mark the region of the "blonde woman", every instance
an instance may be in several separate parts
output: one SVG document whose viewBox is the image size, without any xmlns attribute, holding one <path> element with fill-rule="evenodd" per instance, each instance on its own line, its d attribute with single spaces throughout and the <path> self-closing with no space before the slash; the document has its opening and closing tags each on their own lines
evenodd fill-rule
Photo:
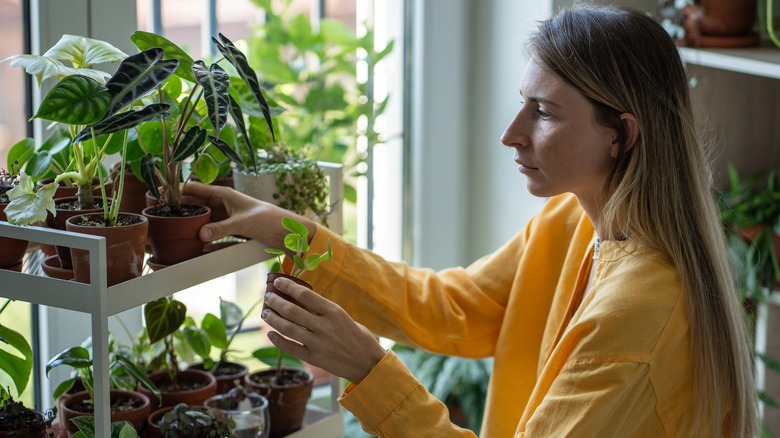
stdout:
<svg viewBox="0 0 780 438">
<path fill-rule="evenodd" d="M 308 220 L 313 252 L 322 252 L 329 238 L 333 243 L 334 260 L 306 277 L 317 292 L 281 280 L 277 286 L 302 304 L 302 308 L 273 294 L 266 295 L 265 321 L 277 331 L 268 336 L 279 348 L 351 381 L 340 402 L 357 416 L 366 432 L 384 437 L 430 437 L 475 436 L 450 423 L 446 407 L 432 397 L 399 361 L 376 342 L 372 333 L 442 354 L 495 358 L 481 437 L 749 437 L 757 434 L 756 395 L 749 338 L 727 261 L 725 243 L 711 191 L 707 162 L 694 128 L 686 75 L 675 45 L 661 27 L 642 13 L 608 7 L 576 6 L 541 24 L 529 42 L 529 63 L 520 87 L 524 102 L 501 138 L 511 148 L 531 194 L 549 198 L 542 212 L 502 248 L 467 267 L 436 272 L 388 262 L 343 240 Z M 191 184 L 187 193 L 227 207 L 231 218 L 202 228 L 201 236 L 206 242 L 230 234 L 250 236 L 277 248 L 284 233 L 279 220 L 287 212 L 225 189 Z"/>
</svg>

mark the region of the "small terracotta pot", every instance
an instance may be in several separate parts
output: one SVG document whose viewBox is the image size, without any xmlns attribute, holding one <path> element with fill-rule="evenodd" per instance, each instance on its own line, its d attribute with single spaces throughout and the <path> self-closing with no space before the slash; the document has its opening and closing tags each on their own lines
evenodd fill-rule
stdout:
<svg viewBox="0 0 780 438">
<path fill-rule="evenodd" d="M 293 281 L 298 284 L 310 289 L 313 287 L 307 282 L 296 277 L 286 274 L 278 272 L 270 272 L 267 274 L 266 285 L 266 291 L 271 292 L 283 298 L 288 301 L 295 303 L 297 305 L 301 304 L 291 297 L 281 292 L 277 289 L 273 283 L 276 278 L 285 278 Z M 263 310 L 267 309 L 265 303 L 263 305 Z"/>
<path fill-rule="evenodd" d="M 67 230 L 79 233 L 106 237 L 106 243 L 107 285 L 111 286 L 137 277 L 142 274 L 148 228 L 148 221 L 145 216 L 129 213 L 120 213 L 119 219 L 135 218 L 139 222 L 124 226 L 103 227 L 84 225 L 80 223 L 82 218 L 102 220 L 104 216 L 101 212 L 83 215 L 73 216 L 67 220 L 66 225 Z M 71 248 L 71 252 L 74 270 L 74 277 L 76 281 L 90 283 L 90 264 L 88 251 L 80 249 Z"/>
<path fill-rule="evenodd" d="M 124 175 L 124 187 L 120 204 L 120 211 L 130 213 L 140 214 L 147 205 L 145 195 L 148 190 L 146 184 L 138 179 L 132 171 L 126 171 Z M 112 173 L 112 178 L 116 183 L 112 193 L 115 198 L 119 187 L 119 180 L 118 173 Z"/>
<path fill-rule="evenodd" d="M 143 438 L 164 438 L 161 431 L 160 424 L 162 418 L 168 411 L 172 410 L 174 406 L 167 406 L 153 411 L 149 416 L 146 421 Z"/>
<path fill-rule="evenodd" d="M 188 369 L 194 369 L 211 373 L 217 381 L 217 387 L 216 394 L 225 394 L 236 386 L 236 381 L 238 381 L 238 385 L 243 384 L 245 377 L 248 373 L 248 367 L 242 364 L 231 362 L 223 362 L 223 366 L 228 366 L 237 370 L 237 372 L 228 374 L 221 374 L 217 369 L 217 373 L 215 374 L 213 369 L 208 371 L 204 370 L 204 366 L 202 362 L 191 365 Z"/>
<path fill-rule="evenodd" d="M 200 228 L 210 222 L 211 216 L 211 210 L 207 207 L 201 205 L 207 212 L 196 216 L 182 217 L 165 217 L 153 215 L 149 211 L 155 207 L 148 207 L 143 210 L 143 214 L 149 221 L 148 239 L 154 258 L 154 262 L 161 265 L 171 265 L 194 258 L 203 254 L 205 243 L 200 240 L 199 235 Z"/>
<path fill-rule="evenodd" d="M 63 269 L 60 265 L 60 261 L 58 255 L 51 255 L 44 259 L 41 266 L 44 273 L 48 277 L 66 280 L 72 280 L 74 277 L 74 273 L 72 269 Z"/>
<path fill-rule="evenodd" d="M 60 208 L 57 207 L 58 204 L 70 202 L 78 198 L 72 195 L 72 197 L 56 198 L 54 200 L 55 204 L 56 216 L 49 215 L 46 221 L 46 225 L 50 228 L 66 231 L 66 223 L 69 218 L 78 215 L 103 212 L 102 208 L 97 208 L 82 210 L 75 210 Z M 60 259 L 60 266 L 65 269 L 73 269 L 72 260 L 69 248 L 57 245 L 56 247 L 57 253 Z M 102 198 L 95 198 L 95 202 L 103 202 Z M 110 197 L 108 201 L 110 202 Z"/>
<path fill-rule="evenodd" d="M 141 431 L 145 423 L 151 412 L 150 407 L 150 400 L 146 395 L 133 391 L 129 391 L 114 389 L 110 391 L 111 404 L 124 397 L 131 398 L 140 399 L 141 403 L 140 407 L 128 411 L 111 413 L 110 418 L 111 422 L 124 421 L 130 422 L 137 431 Z M 88 391 L 82 391 L 63 398 L 60 404 L 60 422 L 67 430 L 69 436 L 77 432 L 78 428 L 69 420 L 78 416 L 93 416 L 93 414 L 73 410 L 69 407 L 86 400 L 89 396 Z"/>
<path fill-rule="evenodd" d="M 20 269 L 23 258 L 28 246 L 28 241 L 3 237 L 0 237 L 0 269 L 9 269 L 19 267 Z M 4 211 L 8 203 L 0 204 L 0 221 L 8 221 Z"/>
<path fill-rule="evenodd" d="M 182 391 L 170 391 L 164 390 L 165 384 L 170 383 L 170 379 L 167 371 L 160 371 L 149 374 L 149 379 L 161 390 L 162 403 L 147 389 L 138 383 L 137 391 L 147 396 L 150 400 L 152 412 L 162 407 L 174 406 L 179 403 L 183 403 L 194 406 L 202 405 L 205 400 L 216 394 L 217 382 L 213 375 L 204 371 L 192 369 L 179 371 L 179 379 L 186 382 L 194 382 L 200 386 L 193 389 Z"/>
<path fill-rule="evenodd" d="M 270 432 L 270 438 L 278 438 L 286 436 L 300 429 L 302 426 L 307 404 L 312 392 L 313 382 L 313 375 L 305 369 L 283 368 L 281 373 L 300 376 L 304 383 L 297 385 L 290 385 L 280 386 L 264 382 L 264 379 L 270 378 L 276 373 L 276 369 L 271 369 L 253 372 L 248 375 L 245 381 L 247 387 L 267 398 L 269 402 Z"/>
</svg>

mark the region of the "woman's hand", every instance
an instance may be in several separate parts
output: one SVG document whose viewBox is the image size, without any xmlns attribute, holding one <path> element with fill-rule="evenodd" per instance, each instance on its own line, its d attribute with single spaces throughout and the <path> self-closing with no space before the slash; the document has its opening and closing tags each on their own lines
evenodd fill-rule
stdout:
<svg viewBox="0 0 780 438">
<path fill-rule="evenodd" d="M 227 219 L 205 225 L 201 228 L 199 236 L 203 242 L 210 242 L 226 236 L 235 235 L 257 240 L 270 247 L 283 248 L 284 235 L 288 233 L 281 224 L 281 218 L 285 216 L 294 218 L 305 225 L 309 230 L 309 235 L 313 236 L 317 226 L 311 221 L 307 219 L 269 203 L 263 202 L 237 191 L 229 187 L 208 185 L 197 182 L 189 182 L 183 191 L 184 195 L 198 199 L 200 203 L 214 209 L 224 208 L 228 215 Z"/>
<path fill-rule="evenodd" d="M 268 337 L 272 343 L 283 351 L 297 357 L 310 364 L 324 369 L 332 374 L 346 379 L 356 384 L 363 380 L 386 353 L 371 332 L 363 326 L 357 323 L 339 306 L 305 287 L 283 278 L 277 278 L 273 285 L 280 291 L 298 302 L 300 306 L 268 291 L 264 299 L 267 308 L 263 310 L 262 317 L 272 327 L 279 332 L 269 332 Z"/>
</svg>

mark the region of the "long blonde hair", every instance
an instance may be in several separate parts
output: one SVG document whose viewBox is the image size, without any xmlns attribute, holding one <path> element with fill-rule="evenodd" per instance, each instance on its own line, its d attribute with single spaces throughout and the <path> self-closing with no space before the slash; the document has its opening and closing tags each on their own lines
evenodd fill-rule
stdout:
<svg viewBox="0 0 780 438">
<path fill-rule="evenodd" d="M 604 227 L 647 243 L 663 252 L 679 270 L 690 328 L 697 420 L 707 424 L 715 436 L 750 437 L 758 432 L 757 398 L 750 341 L 743 312 L 727 257 L 726 243 L 712 191 L 712 180 L 705 152 L 696 134 L 687 78 L 678 51 L 671 38 L 653 19 L 639 12 L 617 7 L 599 7 L 579 4 L 542 23 L 528 42 L 531 55 L 578 89 L 595 105 L 599 123 L 615 129 L 621 142 L 621 149 L 605 188 Z M 632 113 L 638 121 L 640 135 L 633 147 L 625 147 L 626 132 L 619 118 L 620 113 Z"/>
</svg>

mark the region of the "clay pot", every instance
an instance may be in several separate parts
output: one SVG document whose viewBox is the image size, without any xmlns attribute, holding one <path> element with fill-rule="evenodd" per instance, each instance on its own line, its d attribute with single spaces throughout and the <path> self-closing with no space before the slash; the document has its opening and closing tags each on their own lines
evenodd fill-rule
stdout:
<svg viewBox="0 0 780 438">
<path fill-rule="evenodd" d="M 297 301 L 284 293 L 280 292 L 273 283 L 276 278 L 285 278 L 293 281 L 307 288 L 312 289 L 312 286 L 307 282 L 296 277 L 282 273 L 278 272 L 270 272 L 267 274 L 266 285 L 266 292 L 272 292 L 288 301 L 290 301 L 298 305 L 301 305 Z M 263 304 L 263 310 L 267 309 L 266 308 L 265 304 Z"/>
<path fill-rule="evenodd" d="M 271 369 L 250 373 L 245 380 L 247 388 L 262 395 L 269 400 L 270 438 L 280 438 L 298 430 L 302 427 L 307 403 L 312 393 L 313 377 L 311 373 L 304 369 L 282 368 L 282 377 L 290 377 L 301 381 L 301 383 L 285 385 L 278 385 L 271 382 L 277 370 Z"/>
<path fill-rule="evenodd" d="M 47 257 L 44 259 L 41 266 L 44 273 L 48 277 L 66 280 L 72 280 L 74 277 L 74 273 L 72 269 L 65 269 L 60 266 L 60 262 L 59 258 L 56 254 Z"/>
<path fill-rule="evenodd" d="M 111 422 L 124 421 L 130 422 L 137 431 L 141 431 L 145 423 L 151 412 L 150 405 L 150 400 L 146 395 L 133 391 L 129 391 L 113 389 L 110 392 L 110 399 L 112 405 L 122 399 L 129 398 L 140 400 L 140 406 L 132 410 L 120 412 L 112 412 L 110 416 Z M 88 391 L 83 391 L 64 397 L 60 405 L 60 424 L 66 428 L 69 436 L 77 432 L 78 428 L 69 419 L 79 416 L 93 416 L 93 414 L 74 410 L 73 406 L 86 400 L 89 396 Z"/>
<path fill-rule="evenodd" d="M 103 211 L 102 208 L 97 208 L 82 210 L 75 210 L 60 208 L 59 205 L 76 200 L 78 198 L 72 195 L 71 197 L 55 198 L 54 200 L 55 204 L 56 216 L 49 215 L 46 221 L 46 225 L 50 228 L 66 231 L 66 223 L 69 218 L 78 215 L 93 213 L 99 213 Z M 57 254 L 60 259 L 60 266 L 65 269 L 72 269 L 73 265 L 69 248 L 56 245 Z M 102 202 L 102 198 L 95 198 L 95 202 Z"/>
<path fill-rule="evenodd" d="M 213 369 L 208 371 L 204 370 L 204 365 L 202 362 L 191 365 L 188 369 L 194 369 L 211 373 L 217 379 L 217 394 L 225 394 L 236 386 L 236 380 L 240 386 L 248 373 L 248 367 L 242 364 L 231 362 L 223 362 L 217 369 L 215 374 Z M 221 367 L 223 371 L 228 370 L 234 371 L 227 374 L 219 371 Z"/>
<path fill-rule="evenodd" d="M 176 404 L 183 403 L 193 406 L 201 405 L 210 397 L 216 394 L 217 382 L 213 375 L 204 371 L 192 369 L 179 371 L 179 378 L 181 382 L 191 382 L 195 388 L 181 391 L 170 391 L 165 389 L 166 385 L 170 383 L 170 379 L 167 371 L 160 371 L 149 374 L 149 379 L 160 389 L 162 401 L 161 403 L 149 390 L 139 384 L 136 390 L 145 395 L 150 399 L 152 412 L 162 407 L 176 406 Z"/>
<path fill-rule="evenodd" d="M 154 263 L 161 265 L 172 265 L 204 254 L 204 244 L 198 236 L 200 228 L 211 221 L 211 210 L 204 206 L 199 206 L 205 208 L 205 213 L 196 216 L 178 217 L 168 217 L 153 215 L 152 210 L 156 207 L 148 207 L 143 210 L 143 214 L 149 221 L 148 239 L 154 259 Z"/>
<path fill-rule="evenodd" d="M 760 37 L 753 29 L 757 19 L 757 0 L 698 0 L 695 5 L 686 8 L 686 19 L 684 25 L 686 32 L 686 44 L 695 47 L 750 47 L 758 45 Z"/>
<path fill-rule="evenodd" d="M 21 270 L 22 261 L 28 246 L 28 241 L 3 237 L 0 237 L 0 269 L 4 269 Z M 7 221 L 4 211 L 8 203 L 0 204 L 0 221 Z"/>
<path fill-rule="evenodd" d="M 148 190 L 146 184 L 138 179 L 132 171 L 129 170 L 124 173 L 124 186 L 122 196 L 120 203 L 120 212 L 140 214 L 147 205 L 145 194 Z M 119 177 L 117 172 L 112 172 L 112 179 L 116 182 L 113 193 L 116 198 L 119 185 Z"/>
<path fill-rule="evenodd" d="M 120 213 L 118 220 L 127 219 L 135 219 L 135 223 L 110 227 L 95 226 L 82 224 L 82 218 L 102 222 L 104 217 L 102 213 L 94 213 L 85 215 L 73 216 L 66 221 L 66 230 L 80 233 L 106 237 L 106 253 L 107 285 L 111 286 L 137 277 L 142 274 L 148 228 L 148 221 L 145 216 L 129 213 Z M 90 283 L 90 254 L 86 250 L 71 248 L 71 252 L 74 270 L 74 277 L 76 281 Z"/>
</svg>

